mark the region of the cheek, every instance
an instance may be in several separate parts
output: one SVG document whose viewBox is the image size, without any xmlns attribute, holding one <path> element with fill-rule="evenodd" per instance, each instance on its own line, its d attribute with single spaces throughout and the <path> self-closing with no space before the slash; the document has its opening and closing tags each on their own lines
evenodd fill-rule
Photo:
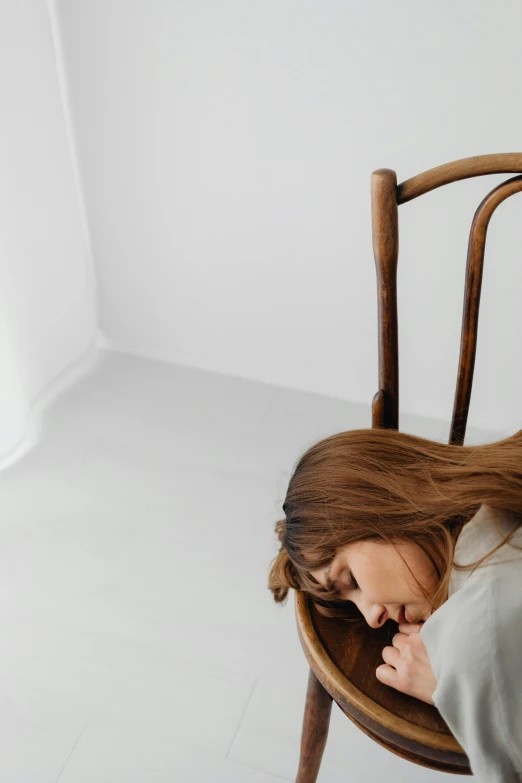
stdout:
<svg viewBox="0 0 522 783">
<path fill-rule="evenodd" d="M 417 597 L 424 599 L 424 596 L 419 586 L 415 580 L 415 577 L 425 590 L 429 591 L 434 590 L 438 583 L 438 580 L 435 568 L 427 556 L 423 552 L 420 556 L 417 552 L 408 562 L 413 573 L 413 576 L 404 565 L 404 580 L 409 590 Z"/>
<path fill-rule="evenodd" d="M 377 550 L 360 557 L 353 564 L 354 573 L 359 581 L 365 588 L 364 592 L 372 596 L 374 600 L 393 601 L 401 601 L 405 603 L 417 596 L 423 597 L 415 581 L 415 577 L 424 584 L 429 573 L 426 563 L 405 552 L 401 552 L 412 571 L 413 575 L 399 555 L 393 550 L 376 549 Z"/>
<path fill-rule="evenodd" d="M 425 589 L 432 590 L 437 582 L 436 572 L 428 556 L 418 547 L 413 544 L 398 545 L 400 554 L 392 547 L 383 547 L 371 543 L 354 548 L 349 559 L 356 579 L 362 587 L 363 593 L 369 600 L 387 602 L 391 601 L 405 603 L 425 599 L 415 580 L 419 580 Z"/>
<path fill-rule="evenodd" d="M 387 596 L 405 590 L 404 564 L 388 553 L 380 551 L 371 556 L 363 557 L 353 564 L 354 575 L 362 587 L 364 592 L 378 600 L 384 597 L 388 600 Z"/>
</svg>

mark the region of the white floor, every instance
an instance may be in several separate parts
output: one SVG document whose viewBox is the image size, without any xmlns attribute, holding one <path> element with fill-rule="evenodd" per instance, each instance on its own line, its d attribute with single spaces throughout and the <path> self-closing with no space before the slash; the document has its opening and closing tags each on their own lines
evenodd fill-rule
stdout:
<svg viewBox="0 0 522 783">
<path fill-rule="evenodd" d="M 370 408 L 201 371 L 105 352 L 95 369 L 47 410 L 42 440 L 34 451 L 0 475 L 0 782 L 11 783 L 268 783 L 295 779 L 308 668 L 297 638 L 291 601 L 284 609 L 274 604 L 266 587 L 268 565 L 276 549 L 272 526 L 279 517 L 289 475 L 296 460 L 308 445 L 338 430 L 370 426 Z M 371 781 L 386 783 L 462 780 L 411 764 L 384 750 L 361 732 L 335 708 L 320 778 L 323 783 Z M 401 427 L 431 437 L 446 437 L 446 425 L 409 419 Z"/>
</svg>

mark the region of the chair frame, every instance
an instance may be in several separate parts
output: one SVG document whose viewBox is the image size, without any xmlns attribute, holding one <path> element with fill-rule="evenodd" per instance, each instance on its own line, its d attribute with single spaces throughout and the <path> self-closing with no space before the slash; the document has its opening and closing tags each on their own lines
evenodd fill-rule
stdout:
<svg viewBox="0 0 522 783">
<path fill-rule="evenodd" d="M 455 774 L 472 775 L 468 757 L 451 732 L 436 731 L 418 724 L 412 714 L 410 721 L 374 701 L 345 676 L 325 647 L 322 631 L 331 620 L 321 620 L 310 599 L 302 592 L 296 591 L 296 617 L 300 640 L 310 668 L 301 742 L 301 752 L 296 783 L 316 783 L 327 738 L 333 700 L 346 715 L 368 736 L 398 756 L 425 767 Z M 399 429 L 399 378 L 397 300 L 398 230 L 398 206 L 444 185 L 467 178 L 500 173 L 522 173 L 522 153 L 502 153 L 465 158 L 431 169 L 398 184 L 395 170 L 380 169 L 373 172 L 371 179 L 372 231 L 377 277 L 379 346 L 378 350 L 379 388 L 372 401 L 372 427 Z M 449 443 L 463 446 L 468 418 L 476 353 L 479 309 L 487 228 L 495 209 L 508 197 L 522 190 L 522 176 L 515 176 L 494 188 L 483 200 L 476 211 L 469 234 L 459 365 Z"/>
</svg>

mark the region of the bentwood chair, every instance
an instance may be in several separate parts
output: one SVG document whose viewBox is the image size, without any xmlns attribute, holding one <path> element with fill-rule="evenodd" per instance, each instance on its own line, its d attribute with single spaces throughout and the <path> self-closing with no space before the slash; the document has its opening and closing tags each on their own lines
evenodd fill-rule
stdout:
<svg viewBox="0 0 522 783">
<path fill-rule="evenodd" d="M 296 592 L 296 612 L 299 637 L 310 668 L 301 743 L 301 754 L 296 783 L 316 783 L 327 736 L 333 699 L 356 726 L 375 741 L 398 756 L 425 767 L 456 774 L 472 775 L 468 758 L 436 708 L 381 683 L 375 675 L 376 668 L 382 664 L 382 651 L 399 628 L 392 619 L 379 629 L 372 629 L 363 622 L 356 629 L 353 623 L 323 616 L 303 592 Z M 431 169 L 397 185 L 396 173 L 389 169 L 380 169 L 372 173 L 371 186 L 373 246 L 378 282 L 379 355 L 379 389 L 372 401 L 372 427 L 398 429 L 398 335 L 397 312 L 398 206 L 439 187 L 463 179 L 489 174 L 522 172 L 522 153 L 505 153 L 466 158 Z M 493 212 L 506 198 L 522 190 L 522 176 L 515 176 L 493 189 L 480 204 L 473 219 L 469 239 L 459 368 L 449 442 L 462 445 L 464 441 L 473 379 L 486 232 Z"/>
</svg>

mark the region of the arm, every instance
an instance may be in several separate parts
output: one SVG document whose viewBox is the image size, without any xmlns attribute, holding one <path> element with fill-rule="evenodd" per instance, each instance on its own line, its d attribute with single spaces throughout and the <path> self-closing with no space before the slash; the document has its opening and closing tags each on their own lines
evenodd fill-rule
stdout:
<svg viewBox="0 0 522 783">
<path fill-rule="evenodd" d="M 507 585 L 496 577 L 471 580 L 428 620 L 421 632 L 437 682 L 433 697 L 435 705 L 468 756 L 473 774 L 480 783 L 522 783 L 522 736 L 515 738 L 522 721 L 522 680 L 519 666 L 515 662 L 522 660 L 522 619 L 521 614 L 505 628 L 499 628 L 495 618 L 501 618 L 505 610 Z M 517 658 L 513 660 L 510 654 L 518 648 Z M 519 577 L 519 596 L 522 588 L 522 578 Z M 506 651 L 503 658 L 499 658 L 499 650 Z M 510 659 L 507 669 L 504 664 Z"/>
</svg>

